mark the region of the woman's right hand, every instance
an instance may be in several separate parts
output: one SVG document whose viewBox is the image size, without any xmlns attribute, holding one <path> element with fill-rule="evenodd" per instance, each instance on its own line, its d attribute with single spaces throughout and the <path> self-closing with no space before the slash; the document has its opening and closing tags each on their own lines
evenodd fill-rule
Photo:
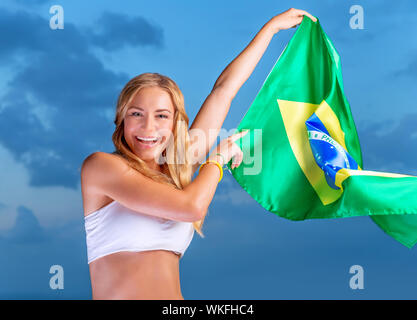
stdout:
<svg viewBox="0 0 417 320">
<path fill-rule="evenodd" d="M 220 163 L 221 166 L 229 162 L 232 157 L 233 159 L 231 168 L 233 169 L 239 166 L 243 159 L 243 152 L 235 142 L 237 140 L 247 134 L 250 130 L 245 130 L 240 132 L 239 132 L 232 135 L 227 138 L 222 140 L 213 151 L 208 158 L 208 160 L 214 160 Z M 216 155 L 218 152 L 223 156 Z"/>
</svg>

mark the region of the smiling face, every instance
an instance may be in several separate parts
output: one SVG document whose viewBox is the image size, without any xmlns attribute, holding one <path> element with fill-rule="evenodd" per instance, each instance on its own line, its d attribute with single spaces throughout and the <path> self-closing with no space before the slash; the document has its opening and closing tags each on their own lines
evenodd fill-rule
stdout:
<svg viewBox="0 0 417 320">
<path fill-rule="evenodd" d="M 170 94 L 164 90 L 158 87 L 147 87 L 140 90 L 127 106 L 127 111 L 124 120 L 124 138 L 131 149 L 138 157 L 147 162 L 150 167 L 154 169 L 158 169 L 157 161 L 161 153 L 166 147 L 173 129 L 173 125 L 175 112 L 175 107 L 172 101 Z"/>
</svg>

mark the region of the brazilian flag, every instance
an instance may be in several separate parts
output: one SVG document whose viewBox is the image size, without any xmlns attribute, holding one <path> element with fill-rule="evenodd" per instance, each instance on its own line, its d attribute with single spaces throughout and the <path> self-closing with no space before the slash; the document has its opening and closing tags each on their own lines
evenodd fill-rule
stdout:
<svg viewBox="0 0 417 320">
<path fill-rule="evenodd" d="M 364 170 L 359 139 L 348 101 L 344 95 L 340 57 L 319 23 L 305 17 L 265 81 L 255 99 L 238 126 L 237 131 L 249 129 L 249 133 L 237 141 L 244 153 L 243 161 L 239 167 L 231 169 L 231 160 L 227 165 L 237 182 L 265 209 L 281 217 L 296 220 L 369 216 L 386 233 L 410 249 L 417 243 L 417 177 L 408 175 Z"/>
</svg>

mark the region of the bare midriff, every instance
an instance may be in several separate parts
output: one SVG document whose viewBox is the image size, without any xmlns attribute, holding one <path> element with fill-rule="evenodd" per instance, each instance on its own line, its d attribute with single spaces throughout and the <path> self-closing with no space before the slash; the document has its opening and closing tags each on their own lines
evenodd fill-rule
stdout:
<svg viewBox="0 0 417 320">
<path fill-rule="evenodd" d="M 171 251 L 165 250 L 151 250 L 153 251 L 129 252 L 119 252 L 105 256 L 94 261 L 89 264 L 92 287 L 92 291 L 93 299 L 99 300 L 116 299 L 161 300 L 184 300 L 181 292 L 179 274 L 179 255 Z"/>
</svg>

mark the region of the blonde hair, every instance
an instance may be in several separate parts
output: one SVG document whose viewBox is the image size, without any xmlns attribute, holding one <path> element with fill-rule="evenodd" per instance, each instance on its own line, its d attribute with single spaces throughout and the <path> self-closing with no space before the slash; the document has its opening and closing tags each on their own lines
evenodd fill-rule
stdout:
<svg viewBox="0 0 417 320">
<path fill-rule="evenodd" d="M 189 146 L 190 144 L 189 139 L 188 126 L 189 120 L 185 110 L 183 95 L 176 83 L 168 77 L 157 73 L 143 73 L 131 79 L 122 90 L 118 98 L 114 123 L 116 127 L 112 137 L 113 142 L 116 149 L 114 153 L 125 158 L 131 167 L 147 177 L 157 182 L 174 186 L 179 189 L 182 189 L 191 183 L 192 173 L 192 165 L 190 161 Z M 173 138 L 164 151 L 166 159 L 163 164 L 164 172 L 169 172 L 169 176 L 161 172 L 149 168 L 145 162 L 132 152 L 124 137 L 124 120 L 128 106 L 137 93 L 142 89 L 148 87 L 158 87 L 169 93 L 175 107 L 173 134 Z M 206 214 L 203 219 L 192 223 L 195 229 L 203 238 L 202 227 Z"/>
</svg>

